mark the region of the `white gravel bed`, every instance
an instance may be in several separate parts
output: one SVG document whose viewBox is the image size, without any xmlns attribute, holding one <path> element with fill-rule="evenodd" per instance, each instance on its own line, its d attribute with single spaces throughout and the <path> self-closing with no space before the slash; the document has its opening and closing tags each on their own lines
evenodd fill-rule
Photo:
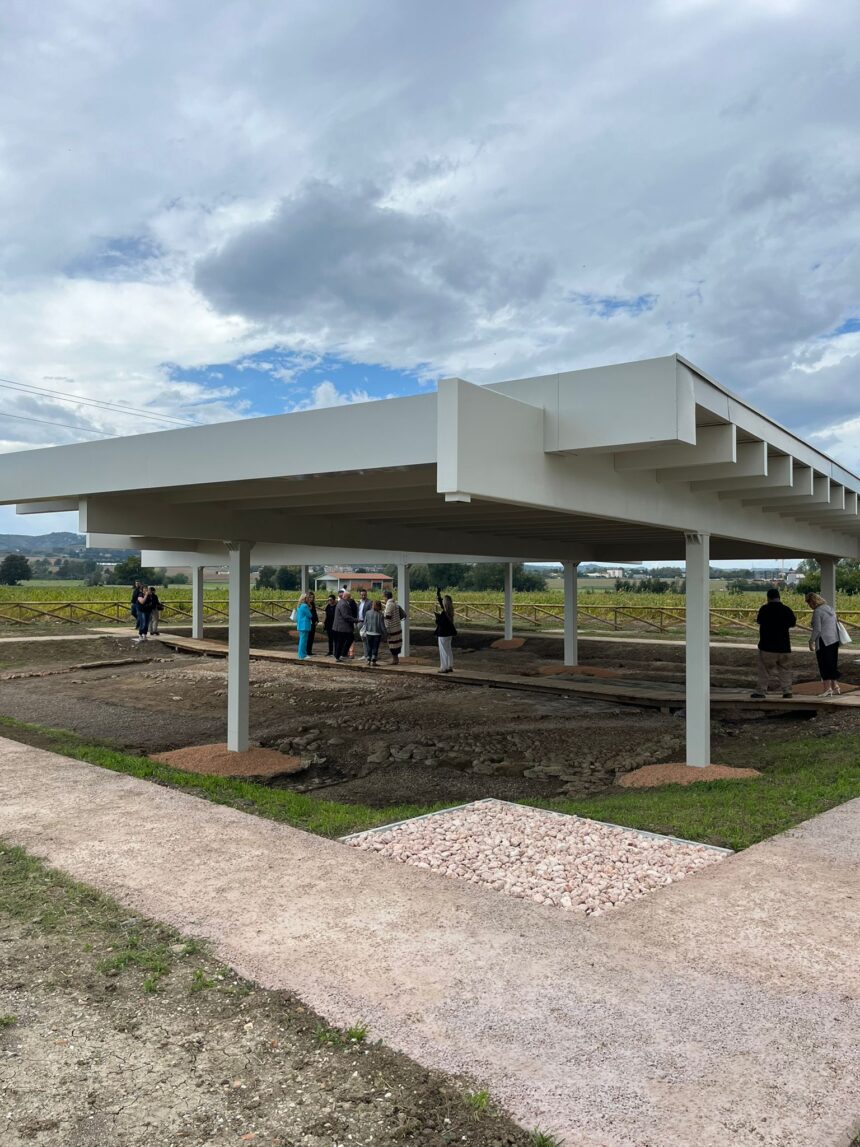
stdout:
<svg viewBox="0 0 860 1147">
<path fill-rule="evenodd" d="M 373 830 L 346 838 L 352 846 L 455 878 L 479 884 L 518 898 L 592 915 L 637 899 L 724 859 L 728 853 L 705 846 L 659 837 L 574 816 L 568 816 L 494 800 L 489 800 L 408 821 L 384 830 Z"/>
</svg>

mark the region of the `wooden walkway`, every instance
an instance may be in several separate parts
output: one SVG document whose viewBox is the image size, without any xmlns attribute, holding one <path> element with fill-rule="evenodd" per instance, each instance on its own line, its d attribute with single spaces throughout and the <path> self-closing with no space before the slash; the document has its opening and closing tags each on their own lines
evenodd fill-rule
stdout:
<svg viewBox="0 0 860 1147">
<path fill-rule="evenodd" d="M 676 683 L 643 680 L 634 678 L 590 679 L 583 674 L 576 677 L 536 676 L 457 668 L 452 675 L 438 675 L 436 668 L 407 659 L 398 665 L 382 664 L 371 670 L 361 661 L 336 661 L 319 655 L 300 663 L 295 652 L 251 647 L 250 659 L 300 665 L 304 671 L 358 672 L 429 677 L 446 686 L 473 686 L 531 691 L 547 695 L 564 695 L 638 707 L 677 710 L 685 706 L 684 688 Z M 860 691 L 835 698 L 799 695 L 788 699 L 773 694 L 764 699 L 753 699 L 745 690 L 714 688 L 711 697 L 713 710 L 778 710 L 807 711 L 831 707 L 860 708 Z M 194 639 L 183 635 L 163 634 L 157 640 L 179 651 L 223 657 L 228 653 L 227 643 L 208 639 Z"/>
</svg>

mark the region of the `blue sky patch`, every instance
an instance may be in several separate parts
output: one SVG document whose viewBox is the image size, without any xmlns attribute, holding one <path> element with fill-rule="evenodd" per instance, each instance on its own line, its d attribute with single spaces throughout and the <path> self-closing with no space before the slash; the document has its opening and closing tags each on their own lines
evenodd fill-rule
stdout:
<svg viewBox="0 0 860 1147">
<path fill-rule="evenodd" d="M 852 317 L 843 321 L 840 325 L 830 332 L 824 337 L 837 337 L 846 334 L 860 332 L 860 318 L 856 317 Z"/>
<path fill-rule="evenodd" d="M 607 295 L 603 296 L 589 293 L 577 292 L 572 297 L 591 314 L 603 318 L 610 318 L 620 314 L 632 316 L 637 316 L 653 309 L 657 301 L 657 296 L 652 294 L 643 294 L 636 296 L 617 296 Z"/>
<path fill-rule="evenodd" d="M 169 376 L 173 381 L 186 381 L 215 388 L 230 388 L 239 401 L 247 403 L 249 414 L 261 415 L 422 393 L 434 388 L 436 380 L 420 370 L 403 371 L 370 364 L 356 363 L 334 356 L 292 351 L 282 347 L 273 347 L 227 363 L 215 363 L 197 368 L 185 368 L 175 364 L 164 364 Z"/>
<path fill-rule="evenodd" d="M 100 238 L 95 240 L 89 251 L 71 260 L 62 270 L 67 277 L 100 280 L 137 280 L 145 276 L 147 264 L 153 263 L 163 255 L 162 249 L 152 238 L 145 235 Z"/>
</svg>

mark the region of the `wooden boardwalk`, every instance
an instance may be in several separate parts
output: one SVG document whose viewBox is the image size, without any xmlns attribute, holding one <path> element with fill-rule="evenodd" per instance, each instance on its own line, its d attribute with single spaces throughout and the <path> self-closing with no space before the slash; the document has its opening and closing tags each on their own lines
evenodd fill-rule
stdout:
<svg viewBox="0 0 860 1147">
<path fill-rule="evenodd" d="M 407 659 L 398 665 L 382 664 L 371 670 L 361 661 L 336 661 L 319 655 L 300 663 L 294 651 L 251 647 L 250 659 L 300 665 L 305 671 L 355 672 L 430 677 L 447 686 L 466 686 L 523 690 L 548 695 L 564 695 L 632 706 L 674 711 L 685 707 L 684 687 L 674 682 L 659 682 L 634 678 L 590 679 L 584 674 L 573 677 L 519 675 L 494 671 L 457 668 L 452 675 L 438 675 L 436 668 Z M 801 695 L 788 699 L 773 694 L 762 700 L 751 698 L 747 690 L 714 688 L 711 697 L 713 710 L 780 710 L 807 711 L 833 707 L 860 708 L 860 691 L 835 698 Z M 183 652 L 227 657 L 228 643 L 209 639 L 194 639 L 183 635 L 163 634 L 158 639 L 164 644 Z"/>
</svg>

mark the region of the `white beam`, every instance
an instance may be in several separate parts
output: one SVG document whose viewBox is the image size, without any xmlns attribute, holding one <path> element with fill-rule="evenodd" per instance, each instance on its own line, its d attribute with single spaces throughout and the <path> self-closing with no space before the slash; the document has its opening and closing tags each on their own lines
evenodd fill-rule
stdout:
<svg viewBox="0 0 860 1147">
<path fill-rule="evenodd" d="M 696 444 L 680 444 L 615 454 L 614 467 L 617 472 L 684 467 L 696 467 L 708 465 L 736 463 L 737 457 L 736 427 L 732 424 L 696 428 Z"/>
<path fill-rule="evenodd" d="M 781 488 L 777 485 L 762 487 L 751 487 L 744 491 L 729 491 L 720 494 L 720 499 L 729 498 L 739 498 L 743 507 L 763 506 L 769 504 L 783 504 L 796 498 L 812 498 L 815 492 L 815 471 L 794 464 L 791 483 L 786 487 Z"/>
<path fill-rule="evenodd" d="M 76 495 L 154 490 L 160 481 L 162 488 L 200 485 L 210 482 L 230 482 L 361 470 L 367 466 L 367 441 L 375 441 L 374 460 L 378 468 L 432 464 L 435 459 L 435 396 L 428 394 L 394 399 L 191 427 L 21 452 L 0 457 L 0 503 Z M 76 490 L 69 488 L 70 473 L 84 483 Z M 320 449 L 320 443 L 337 444 L 336 448 Z"/>
<path fill-rule="evenodd" d="M 823 556 L 818 559 L 820 567 L 821 579 L 821 584 L 820 593 L 830 605 L 835 606 L 836 598 L 836 573 L 837 559 L 829 556 Z"/>
<path fill-rule="evenodd" d="M 834 523 L 851 523 L 857 521 L 858 509 L 858 494 L 853 491 L 848 491 L 841 487 L 841 496 L 837 492 L 835 500 L 832 500 L 830 505 L 803 512 L 799 512 L 794 516 L 799 520 L 815 521 L 822 518 L 827 519 L 827 525 L 831 524 L 830 519 L 834 519 Z"/>
<path fill-rule="evenodd" d="M 172 547 L 145 544 L 142 548 L 188 550 L 190 541 L 207 540 L 208 548 L 228 537 L 242 535 L 257 542 L 281 546 L 300 532 L 309 547 L 358 551 L 365 547 L 369 527 L 354 515 L 337 516 L 336 497 L 332 502 L 331 513 L 308 518 L 292 517 L 290 511 L 246 511 L 211 504 L 174 506 L 152 497 L 149 501 L 122 496 L 113 498 L 83 498 L 79 512 L 79 528 L 84 534 L 126 534 L 136 528 L 138 538 L 176 540 Z M 427 527 L 417 520 L 402 524 L 380 525 L 376 531 L 389 549 L 409 553 L 476 554 L 488 559 L 554 560 L 560 549 L 559 542 L 541 538 L 484 532 L 484 527 L 492 529 L 494 523 L 477 521 L 480 532 L 453 528 L 458 520 L 455 516 Z M 565 554 L 588 561 L 590 547 L 571 543 L 573 553 Z M 452 516 L 458 507 L 449 507 Z"/>
<path fill-rule="evenodd" d="M 301 593 L 304 594 L 308 592 L 309 585 L 308 584 L 308 567 L 306 564 L 302 564 L 300 568 L 301 578 Z"/>
<path fill-rule="evenodd" d="M 701 768 L 710 764 L 710 623 L 709 538 L 707 534 L 689 533 L 685 535 L 686 547 L 686 763 Z"/>
<path fill-rule="evenodd" d="M 504 570 L 504 635 L 505 639 L 511 639 L 513 636 L 513 570 L 512 563 L 506 563 Z"/>
<path fill-rule="evenodd" d="M 577 622 L 578 600 L 577 562 L 564 561 L 563 566 L 564 594 L 564 666 L 576 666 L 578 662 L 578 643 Z"/>
<path fill-rule="evenodd" d="M 692 483 L 692 490 L 698 492 L 717 492 L 722 499 L 736 498 L 741 499 L 754 496 L 758 492 L 765 492 L 776 487 L 783 487 L 790 492 L 794 486 L 794 459 L 790 456 L 777 456 L 769 455 L 767 465 L 767 474 L 753 480 L 746 477 L 739 477 L 703 480 Z"/>
<path fill-rule="evenodd" d="M 401 562 L 397 567 L 397 599 L 406 616 L 402 621 L 402 656 L 406 657 L 410 656 L 410 619 L 409 615 L 410 577 L 410 564 Z"/>
<path fill-rule="evenodd" d="M 813 474 L 813 486 L 811 494 L 796 495 L 768 500 L 766 504 L 762 503 L 762 507 L 765 512 L 778 513 L 789 512 L 794 509 L 804 509 L 808 507 L 830 506 L 832 494 L 830 479 L 825 475 Z M 747 504 L 759 504 L 754 500 Z"/>
<path fill-rule="evenodd" d="M 510 552 L 489 554 L 471 553 L 456 554 L 435 552 L 349 548 L 263 543 L 254 546 L 254 564 L 292 565 L 359 565 L 437 564 L 451 562 L 472 563 L 522 560 L 512 556 Z M 219 566 L 225 563 L 224 550 L 210 540 L 175 540 L 161 538 L 106 534 L 88 534 L 87 545 L 94 548 L 140 549 L 142 553 L 142 564 L 148 566 L 192 566 L 196 565 Z M 578 546 L 579 560 L 592 560 L 594 556 L 591 547 Z M 527 554 L 524 560 L 535 560 L 535 555 Z"/>
<path fill-rule="evenodd" d="M 192 639 L 202 639 L 204 624 L 203 620 L 204 604 L 204 566 L 195 565 L 191 566 L 192 579 Z"/>
<path fill-rule="evenodd" d="M 63 498 L 17 503 L 16 508 L 16 515 L 26 515 L 63 512 L 73 512 L 78 510 L 79 502 L 78 497 L 72 498 Z"/>
<path fill-rule="evenodd" d="M 695 409 L 692 378 L 689 369 L 680 365 L 676 354 L 641 362 L 619 364 L 493 384 L 485 388 L 539 406 L 545 410 L 544 431 L 544 449 L 551 452 L 568 453 L 604 452 L 678 442 L 695 443 Z"/>
<path fill-rule="evenodd" d="M 694 483 L 694 488 L 701 488 L 697 483 L 706 481 L 713 482 L 720 479 L 755 478 L 764 477 L 768 475 L 768 463 L 767 444 L 764 442 L 738 443 L 736 462 L 717 463 L 710 465 L 671 467 L 657 471 L 657 480 L 662 483 L 685 482 Z"/>
<path fill-rule="evenodd" d="M 229 590 L 228 715 L 227 748 L 231 751 L 246 751 L 249 745 L 249 675 L 250 653 L 250 560 L 251 544 L 247 541 L 227 542 L 229 553 Z"/>
</svg>

